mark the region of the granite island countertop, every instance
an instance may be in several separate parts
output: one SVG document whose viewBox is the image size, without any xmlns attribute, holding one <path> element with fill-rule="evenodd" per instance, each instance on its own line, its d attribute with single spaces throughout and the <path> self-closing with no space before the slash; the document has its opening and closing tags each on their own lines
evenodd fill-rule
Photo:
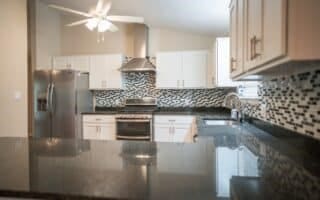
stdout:
<svg viewBox="0 0 320 200">
<path fill-rule="evenodd" d="M 301 199 L 316 200 L 320 199 L 320 163 L 319 156 L 312 155 L 287 143 L 287 138 L 276 138 L 261 130 L 249 124 L 245 123 L 240 126 L 233 127 L 232 131 L 215 130 L 210 132 L 211 128 L 202 125 L 200 130 L 207 130 L 205 134 L 200 133 L 198 142 L 185 144 L 144 142 L 72 140 L 62 139 L 38 139 L 0 138 L 0 196 L 7 196 L 31 198 L 72 199 L 201 199 L 230 199 L 230 190 L 237 199 L 256 197 L 260 199 Z"/>
<path fill-rule="evenodd" d="M 206 115 L 208 114 L 212 116 L 214 115 L 218 117 L 225 118 L 229 118 L 230 116 L 230 109 L 221 107 L 159 107 L 152 113 L 155 115 Z M 96 106 L 95 111 L 89 112 L 84 112 L 80 114 L 87 115 L 100 115 L 98 114 L 106 115 L 110 115 L 117 114 L 122 111 L 125 107 L 97 107 Z"/>
</svg>

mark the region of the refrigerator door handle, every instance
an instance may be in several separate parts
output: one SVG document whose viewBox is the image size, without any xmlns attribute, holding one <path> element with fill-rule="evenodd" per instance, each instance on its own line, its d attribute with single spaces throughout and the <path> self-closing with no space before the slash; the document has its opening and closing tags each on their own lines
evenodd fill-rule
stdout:
<svg viewBox="0 0 320 200">
<path fill-rule="evenodd" d="M 51 111 L 51 107 L 50 104 L 51 106 L 50 99 L 51 85 L 50 83 L 49 83 L 46 90 L 46 109 L 49 111 Z"/>
<path fill-rule="evenodd" d="M 75 106 L 75 113 L 77 116 L 78 112 L 78 102 L 77 101 L 78 97 L 78 93 L 76 90 L 75 95 L 75 103 L 76 101 Z"/>
<path fill-rule="evenodd" d="M 51 84 L 50 97 L 50 108 L 53 115 L 55 111 L 55 106 L 53 101 L 53 97 L 54 89 L 55 87 L 53 83 Z"/>
</svg>

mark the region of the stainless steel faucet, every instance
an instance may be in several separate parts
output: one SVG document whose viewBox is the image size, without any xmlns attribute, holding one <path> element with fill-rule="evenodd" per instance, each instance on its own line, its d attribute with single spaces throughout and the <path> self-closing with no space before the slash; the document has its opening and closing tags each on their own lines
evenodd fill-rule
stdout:
<svg viewBox="0 0 320 200">
<path fill-rule="evenodd" d="M 237 120 L 237 121 L 241 121 L 242 117 L 242 107 L 240 98 L 238 94 L 233 92 L 228 94 L 227 94 L 224 100 L 223 105 L 223 106 L 231 109 L 231 118 Z"/>
</svg>

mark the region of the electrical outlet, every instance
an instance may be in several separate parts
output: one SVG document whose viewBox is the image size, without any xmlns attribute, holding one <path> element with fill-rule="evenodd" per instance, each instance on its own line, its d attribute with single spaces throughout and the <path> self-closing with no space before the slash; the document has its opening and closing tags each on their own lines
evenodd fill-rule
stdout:
<svg viewBox="0 0 320 200">
<path fill-rule="evenodd" d="M 260 108 L 261 110 L 261 115 L 264 116 L 262 117 L 266 119 L 267 117 L 267 106 L 265 104 L 261 104 Z"/>
</svg>

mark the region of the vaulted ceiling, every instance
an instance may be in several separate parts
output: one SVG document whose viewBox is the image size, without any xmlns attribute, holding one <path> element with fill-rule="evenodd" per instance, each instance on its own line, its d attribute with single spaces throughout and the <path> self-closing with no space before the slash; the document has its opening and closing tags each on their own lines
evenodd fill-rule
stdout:
<svg viewBox="0 0 320 200">
<path fill-rule="evenodd" d="M 144 17 L 147 25 L 151 27 L 162 28 L 167 28 L 192 32 L 202 34 L 220 36 L 224 36 L 228 34 L 229 18 L 228 3 L 229 5 L 230 0 L 112 0 L 113 5 L 110 14 L 140 16 Z M 52 3 L 83 11 L 88 11 L 97 4 L 97 0 L 42 0 L 48 3 Z"/>
</svg>

